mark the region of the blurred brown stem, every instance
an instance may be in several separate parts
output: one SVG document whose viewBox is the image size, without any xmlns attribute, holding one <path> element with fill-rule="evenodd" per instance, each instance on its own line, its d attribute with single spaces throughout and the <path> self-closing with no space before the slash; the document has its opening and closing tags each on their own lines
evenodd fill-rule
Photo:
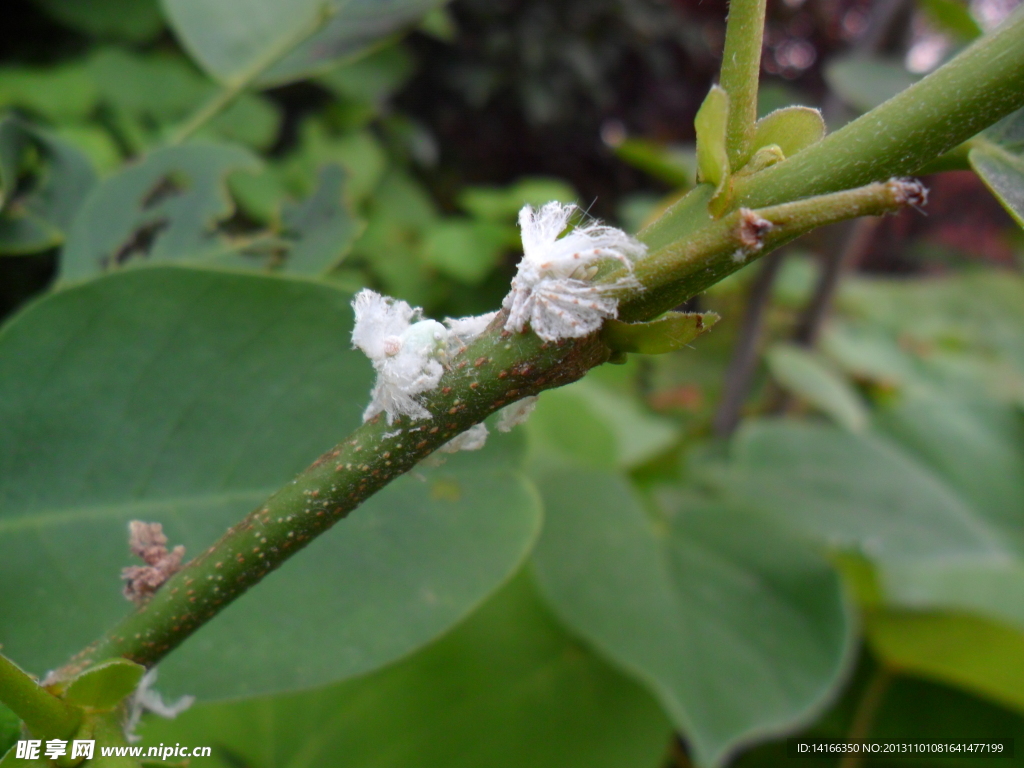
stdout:
<svg viewBox="0 0 1024 768">
<path fill-rule="evenodd" d="M 847 735 L 847 740 L 852 742 L 866 739 L 873 728 L 874 722 L 885 696 L 894 678 L 892 671 L 881 665 L 874 673 L 863 691 Z M 847 753 L 838 764 L 837 768 L 859 768 L 863 761 L 863 755 L 859 753 Z"/>
<path fill-rule="evenodd" d="M 840 248 L 834 250 L 825 258 L 822 272 L 814 293 L 804 311 L 794 334 L 794 343 L 809 348 L 816 346 L 824 323 L 830 311 L 842 277 L 862 260 L 872 243 L 876 231 L 881 221 L 881 217 L 871 217 L 857 220 L 848 225 L 848 232 Z"/>
<path fill-rule="evenodd" d="M 784 257 L 784 251 L 778 251 L 764 258 L 763 264 L 749 291 L 745 313 L 725 379 L 723 395 L 713 421 L 713 430 L 718 437 L 725 438 L 730 436 L 738 424 L 742 407 L 747 397 L 756 367 L 759 353 L 759 345 L 762 335 L 764 315 L 770 301 L 773 285 Z"/>
</svg>

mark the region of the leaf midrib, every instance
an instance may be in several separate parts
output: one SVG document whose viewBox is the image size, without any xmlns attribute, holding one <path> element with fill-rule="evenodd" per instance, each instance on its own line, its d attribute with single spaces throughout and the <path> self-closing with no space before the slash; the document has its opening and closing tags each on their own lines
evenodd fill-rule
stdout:
<svg viewBox="0 0 1024 768">
<path fill-rule="evenodd" d="M 121 519 L 132 514 L 161 510 L 180 510 L 199 509 L 236 502 L 240 505 L 244 502 L 254 506 L 271 495 L 277 487 L 195 494 L 191 495 L 128 499 L 104 503 L 31 510 L 7 518 L 0 511 L 0 536 L 6 534 L 48 526 L 90 520 Z"/>
</svg>

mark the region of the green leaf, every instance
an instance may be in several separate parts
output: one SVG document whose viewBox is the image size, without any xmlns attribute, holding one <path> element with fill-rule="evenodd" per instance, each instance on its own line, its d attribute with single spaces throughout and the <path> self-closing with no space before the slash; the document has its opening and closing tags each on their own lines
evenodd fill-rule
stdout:
<svg viewBox="0 0 1024 768">
<path fill-rule="evenodd" d="M 0 68 L 0 109 L 9 106 L 17 107 L 56 123 L 88 118 L 96 107 L 98 94 L 86 67 L 80 62 L 44 68 L 14 67 Z"/>
<path fill-rule="evenodd" d="M 437 222 L 426 231 L 423 245 L 425 261 L 440 271 L 466 284 L 475 285 L 484 280 L 496 267 L 503 253 L 512 245 L 518 245 L 519 237 L 510 227 L 488 221 L 479 221 L 452 218 Z"/>
<path fill-rule="evenodd" d="M 726 145 L 726 132 L 729 110 L 729 95 L 720 87 L 714 85 L 700 107 L 695 119 L 697 142 L 698 181 L 710 183 L 716 187 L 716 191 L 721 191 L 730 174 L 729 160 Z"/>
<path fill-rule="evenodd" d="M 811 107 L 793 106 L 777 110 L 757 121 L 752 146 L 754 150 L 773 145 L 779 146 L 787 158 L 822 139 L 826 131 L 826 127 L 820 111 Z"/>
<path fill-rule="evenodd" d="M 172 545 L 184 544 L 188 557 L 200 553 L 234 523 L 360 423 L 373 377 L 370 361 L 350 347 L 350 296 L 325 284 L 302 280 L 164 266 L 128 270 L 52 294 L 15 317 L 0 334 L 0 563 L 0 634 L 10 654 L 32 670 L 54 669 L 131 609 L 120 593 L 119 569 L 130 563 L 126 525 L 132 519 L 161 522 Z M 371 670 L 410 652 L 455 624 L 519 567 L 539 531 L 540 511 L 535 493 L 499 448 L 508 436 L 497 436 L 485 451 L 397 480 L 226 610 L 160 665 L 162 690 L 205 697 L 236 697 L 318 685 Z"/>
<path fill-rule="evenodd" d="M 824 76 L 831 89 L 849 106 L 862 112 L 867 112 L 904 90 L 919 79 L 907 71 L 901 62 L 879 58 L 866 58 L 855 56 L 834 58 L 824 67 Z"/>
<path fill-rule="evenodd" d="M 415 63 L 412 56 L 406 48 L 399 44 L 385 47 L 353 62 L 333 69 L 317 78 L 317 82 L 323 85 L 340 97 L 367 103 L 377 107 L 408 81 L 415 71 Z"/>
<path fill-rule="evenodd" d="M 834 428 L 785 420 L 749 421 L 737 434 L 732 451 L 734 461 L 714 483 L 724 491 L 833 546 L 863 549 L 869 557 L 919 558 L 1000 555 L 1006 550 L 989 524 L 977 516 L 963 498 L 926 467 L 891 442 L 870 433 L 854 434 Z"/>
<path fill-rule="evenodd" d="M 888 611 L 870 614 L 866 624 L 866 634 L 873 650 L 888 665 L 901 671 L 953 685 L 991 699 L 1019 712 L 1024 712 L 1024 632 L 997 622 L 971 615 Z"/>
<path fill-rule="evenodd" d="M 227 84 L 245 78 L 252 72 L 261 72 L 258 82 L 263 85 L 285 83 L 326 71 L 340 61 L 363 53 L 376 43 L 411 26 L 431 9 L 441 4 L 442 0 L 299 0 L 285 4 L 270 0 L 162 0 L 163 8 L 172 27 L 186 49 L 211 76 Z M 313 29 L 317 19 L 325 10 L 331 15 L 311 37 L 301 42 L 304 31 Z"/>
<path fill-rule="evenodd" d="M 942 30 L 950 33 L 964 42 L 968 42 L 982 35 L 983 31 L 974 18 L 968 6 L 959 0 L 918 0 L 919 5 L 931 21 Z"/>
<path fill-rule="evenodd" d="M 89 69 L 103 102 L 125 120 L 130 120 L 132 129 L 146 140 L 147 146 L 162 143 L 173 124 L 184 119 L 216 93 L 219 87 L 191 66 L 183 56 L 160 53 L 140 55 L 121 48 L 105 47 L 96 51 L 90 58 Z M 204 138 L 235 140 L 256 148 L 267 149 L 277 136 L 280 119 L 279 109 L 266 98 L 257 94 L 244 93 L 200 130 L 199 136 Z"/>
<path fill-rule="evenodd" d="M 679 350 L 685 347 L 698 336 L 713 326 L 721 318 L 715 313 L 691 313 L 669 312 L 664 316 L 653 321 L 641 323 L 626 323 L 612 319 L 606 321 L 601 333 L 602 341 L 615 351 L 649 354 L 662 354 Z"/>
<path fill-rule="evenodd" d="M 347 255 L 353 243 L 363 230 L 364 223 L 355 217 L 345 197 L 346 172 L 339 165 L 328 165 L 320 171 L 320 187 L 306 200 L 297 204 L 286 204 L 282 211 L 283 234 L 294 243 L 288 253 L 283 270 L 288 273 L 303 274 L 321 274 L 334 268 Z"/>
<path fill-rule="evenodd" d="M 859 552 L 877 565 L 884 594 L 889 605 L 916 608 L 945 608 L 981 612 L 1024 627 L 1024 565 L 1018 507 L 1003 508 L 994 513 L 973 499 L 969 488 L 935 464 L 878 435 L 850 433 L 824 427 L 781 421 L 747 423 L 734 444 L 734 461 L 729 467 L 705 474 L 721 492 L 767 514 L 829 548 Z M 939 424 L 919 434 L 919 440 L 954 438 L 958 433 Z M 952 460 L 958 451 L 969 456 L 970 441 L 940 449 Z M 999 451 L 998 445 L 990 445 L 976 458 L 981 463 Z M 999 469 L 981 471 L 981 478 L 995 476 Z M 1015 499 L 1015 495 L 1002 497 L 988 490 L 989 498 Z M 1012 464 L 1012 453 L 996 466 Z"/>
<path fill-rule="evenodd" d="M 110 710 L 117 706 L 134 691 L 146 672 L 145 667 L 125 659 L 110 659 L 92 667 L 74 679 L 66 689 L 63 698 L 73 704 L 96 710 Z"/>
<path fill-rule="evenodd" d="M 211 258 L 230 249 L 225 237 L 217 235 L 216 226 L 233 212 L 233 205 L 226 191 L 224 179 L 229 172 L 240 168 L 254 170 L 259 167 L 259 160 L 240 147 L 208 144 L 191 144 L 158 150 L 100 183 L 85 200 L 72 226 L 61 260 L 60 279 L 70 281 L 90 277 L 133 261 L 193 261 Z"/>
<path fill-rule="evenodd" d="M 655 703 L 641 688 L 582 647 L 551 618 L 526 577 L 520 576 L 447 636 L 408 659 L 368 677 L 297 695 L 194 707 L 173 721 L 151 720 L 143 726 L 144 743 L 214 744 L 212 764 L 229 768 L 242 764 L 273 768 L 360 766 L 364 768 L 523 768 L 654 768 L 660 764 L 672 731 Z"/>
<path fill-rule="evenodd" d="M 1024 108 L 1010 115 L 971 141 L 968 156 L 971 166 L 1014 219 L 1024 228 Z"/>
<path fill-rule="evenodd" d="M 594 381 L 585 379 L 572 385 L 544 392 L 526 425 L 534 464 L 541 462 L 549 455 L 592 466 L 627 468 L 638 466 L 670 448 L 679 439 L 679 428 L 673 421 L 648 413 L 634 399 L 622 395 Z"/>
<path fill-rule="evenodd" d="M 157 0 L 72 0 L 36 0 L 51 16 L 60 22 L 91 37 L 109 38 L 138 43 L 147 42 L 157 35 L 164 27 Z"/>
<path fill-rule="evenodd" d="M 817 355 L 807 350 L 791 344 L 774 344 L 766 353 L 766 360 L 772 375 L 782 387 L 827 415 L 837 424 L 855 432 L 863 430 L 868 424 L 868 414 L 865 404 L 855 390 Z"/>
<path fill-rule="evenodd" d="M 527 204 L 539 207 L 550 201 L 570 203 L 577 199 L 576 191 L 564 181 L 559 179 L 543 177 L 523 177 L 507 187 L 481 186 L 470 186 L 460 192 L 458 202 L 460 206 L 476 218 L 506 223 L 514 222 L 520 210 Z"/>
<path fill-rule="evenodd" d="M 983 613 L 1024 628 L 1024 531 L 1019 510 L 1024 509 L 1024 420 L 1016 408 L 991 401 L 945 397 L 918 393 L 904 396 L 897 404 L 881 413 L 877 423 L 970 504 L 975 515 L 993 529 L 1006 551 L 1001 557 L 940 559 L 922 564 L 900 564 L 890 567 L 893 597 L 904 604 L 940 606 Z"/>
<path fill-rule="evenodd" d="M 738 745 L 813 719 L 840 685 L 853 651 L 853 624 L 837 577 L 822 558 L 763 519 L 693 497 L 671 505 L 657 521 L 648 518 L 625 481 L 604 471 L 563 470 L 544 473 L 538 479 L 548 519 L 533 559 L 540 583 L 558 615 L 592 644 L 648 686 L 686 736 L 701 766 L 719 765 Z"/>
<path fill-rule="evenodd" d="M 640 138 L 625 138 L 620 141 L 616 141 L 611 145 L 617 157 L 627 163 L 674 187 L 688 189 L 693 186 L 695 177 L 695 154 L 693 148 L 685 149 L 674 147 L 668 147 L 652 141 Z"/>
<path fill-rule="evenodd" d="M 62 242 L 74 216 L 97 179 L 88 159 L 78 150 L 47 131 L 15 117 L 0 118 L 0 254 L 20 254 L 40 251 Z M 30 182 L 22 177 L 29 171 Z"/>
<path fill-rule="evenodd" d="M 0 702 L 0 755 L 5 754 L 9 748 L 13 747 L 21 734 L 21 721 L 13 712 Z"/>
</svg>

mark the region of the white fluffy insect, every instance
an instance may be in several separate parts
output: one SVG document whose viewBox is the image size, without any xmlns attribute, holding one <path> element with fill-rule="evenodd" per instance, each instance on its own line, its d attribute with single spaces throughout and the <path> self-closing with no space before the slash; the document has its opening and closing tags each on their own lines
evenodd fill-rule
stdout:
<svg viewBox="0 0 1024 768">
<path fill-rule="evenodd" d="M 578 206 L 549 202 L 536 211 L 528 204 L 519 213 L 524 255 L 503 306 L 510 312 L 504 330 L 522 332 L 527 322 L 537 335 L 548 341 L 586 336 L 600 328 L 605 319 L 617 317 L 618 302 L 613 290 L 638 284 L 631 274 L 634 262 L 646 254 L 646 246 L 616 228 L 595 222 L 575 228 L 561 237 Z M 614 283 L 599 285 L 591 282 L 601 263 L 610 260 L 618 261 L 631 273 Z"/>
<path fill-rule="evenodd" d="M 525 422 L 532 413 L 536 407 L 538 400 L 538 396 L 528 396 L 501 409 L 496 427 L 501 432 L 509 432 L 515 427 Z"/>
<path fill-rule="evenodd" d="M 363 415 L 364 422 L 384 411 L 390 425 L 397 416 L 407 415 L 414 419 L 430 419 L 430 413 L 415 397 L 435 388 L 445 370 L 441 360 L 446 354 L 452 339 L 452 333 L 438 321 L 422 319 L 422 310 L 413 308 L 403 301 L 383 296 L 365 288 L 354 298 L 355 323 L 351 342 L 369 357 L 377 373 L 377 378 L 371 394 L 371 401 Z"/>
<path fill-rule="evenodd" d="M 480 423 L 471 427 L 446 443 L 439 448 L 437 452 L 444 453 L 455 453 L 461 451 L 473 451 L 483 449 L 489 434 L 486 424 Z"/>
</svg>

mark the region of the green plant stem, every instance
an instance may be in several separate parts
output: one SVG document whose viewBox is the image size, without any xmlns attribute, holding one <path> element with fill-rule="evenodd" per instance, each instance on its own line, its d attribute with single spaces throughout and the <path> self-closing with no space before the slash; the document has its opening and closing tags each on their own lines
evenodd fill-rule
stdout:
<svg viewBox="0 0 1024 768">
<path fill-rule="evenodd" d="M 740 210 L 714 220 L 706 209 L 713 190 L 706 183 L 693 191 L 657 224 L 640 233 L 652 252 L 634 270 L 645 290 L 621 289 L 620 318 L 629 321 L 650 319 L 775 248 L 817 226 L 863 215 L 875 215 L 898 208 L 897 186 L 873 183 L 856 190 L 850 187 L 918 167 L 1024 103 L 1024 14 L 1019 14 L 997 33 L 980 42 L 911 91 L 785 162 L 742 180 L 741 200 L 760 201 L 758 211 Z M 452 360 L 452 367 L 424 403 L 433 419 L 387 425 L 381 417 L 367 422 L 175 575 L 145 604 L 56 673 L 56 681 L 66 680 L 96 662 L 117 655 L 150 667 L 216 614 L 315 537 L 346 516 L 368 497 L 459 433 L 508 403 L 576 380 L 611 356 L 597 335 L 547 345 L 532 334 L 501 333 L 504 315 L 500 313 L 487 332 Z"/>
<path fill-rule="evenodd" d="M 441 445 L 503 406 L 521 398 L 579 379 L 591 368 L 607 360 L 611 352 L 595 336 L 547 345 L 532 334 L 506 334 L 501 331 L 498 320 L 486 334 L 450 359 L 450 369 L 424 403 L 436 416 L 429 420 L 398 419 L 390 426 L 381 415 L 368 421 L 224 535 L 217 543 L 195 558 L 158 590 L 151 600 L 78 655 L 52 678 L 57 686 L 97 662 L 117 655 L 150 667 L 231 602 L 396 477 L 410 469 Z"/>
<path fill-rule="evenodd" d="M 76 731 L 83 715 L 81 710 L 68 704 L 51 694 L 10 660 L 0 654 L 0 701 L 21 718 L 33 734 L 45 738 L 66 738 Z"/>
<path fill-rule="evenodd" d="M 580 379 L 589 369 L 608 360 L 611 353 L 596 334 L 580 339 L 543 344 L 534 334 L 509 334 L 501 330 L 505 315 L 500 314 L 485 334 L 451 359 L 451 367 L 424 403 L 435 417 L 421 421 L 398 420 L 390 426 L 381 416 L 369 421 L 232 529 L 159 589 L 150 602 L 122 621 L 98 642 L 85 649 L 57 674 L 57 681 L 68 679 L 100 660 L 117 655 L 150 667 L 226 606 L 313 539 L 345 517 L 370 496 L 452 438 L 508 403 Z M 860 215 L 881 213 L 898 207 L 892 185 L 876 184 L 866 188 L 755 212 L 739 211 L 715 222 L 689 244 L 654 254 L 637 266 L 636 276 L 648 288 L 640 293 L 644 299 L 624 301 L 623 314 L 631 318 L 652 317 L 729 272 L 737 270 L 749 260 L 817 225 Z M 752 222 L 760 222 L 771 228 L 752 234 Z"/>
<path fill-rule="evenodd" d="M 737 178 L 734 187 L 735 206 L 757 207 L 850 188 L 891 177 L 913 173 L 1024 104 L 1024 9 L 1015 13 L 997 31 L 973 44 L 950 62 L 881 105 L 796 155 L 753 176 Z"/>
<path fill-rule="evenodd" d="M 729 5 L 729 11 L 720 80 L 721 87 L 727 92 L 729 99 L 729 111 L 726 135 L 730 164 L 733 169 L 739 168 L 750 157 L 757 114 L 758 87 L 761 59 L 766 0 L 732 0 Z"/>
<path fill-rule="evenodd" d="M 236 100 L 256 79 L 298 46 L 320 30 L 334 13 L 331 7 L 325 3 L 318 12 L 311 23 L 299 29 L 297 33 L 271 49 L 248 68 L 226 82 L 221 90 L 205 103 L 173 132 L 168 142 L 171 145 L 181 144 Z"/>
<path fill-rule="evenodd" d="M 656 316 L 679 303 L 679 297 L 696 295 L 746 264 L 817 227 L 861 216 L 875 216 L 895 211 L 907 205 L 908 184 L 904 182 L 886 182 L 867 185 L 856 189 L 796 201 L 753 211 L 741 209 L 711 222 L 686 239 L 655 251 L 637 265 L 634 276 L 648 289 L 623 296 L 619 309 L 620 319 L 634 321 Z M 757 245 L 751 245 L 752 216 L 770 224 L 770 228 L 757 235 Z M 608 279 L 619 277 L 622 273 L 612 273 Z"/>
</svg>

